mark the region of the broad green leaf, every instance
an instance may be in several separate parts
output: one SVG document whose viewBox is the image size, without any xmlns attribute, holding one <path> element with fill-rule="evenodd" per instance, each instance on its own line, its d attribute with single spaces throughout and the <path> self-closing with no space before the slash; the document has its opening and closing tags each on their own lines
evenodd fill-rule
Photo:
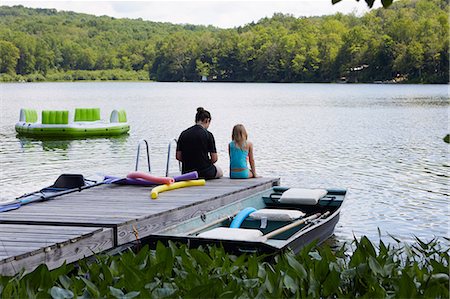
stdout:
<svg viewBox="0 0 450 299">
<path fill-rule="evenodd" d="M 316 260 L 321 260 L 322 258 L 318 252 L 316 251 L 312 252 L 310 252 L 309 255 L 310 257 Z"/>
<path fill-rule="evenodd" d="M 140 295 L 140 292 L 136 291 L 131 292 L 127 293 L 124 297 L 121 298 L 125 299 L 131 299 L 136 297 Z"/>
<path fill-rule="evenodd" d="M 111 295 L 116 298 L 122 298 L 124 295 L 123 291 L 119 289 L 115 288 L 111 286 L 108 287 L 110 288 L 108 288 Z"/>
<path fill-rule="evenodd" d="M 295 272 L 300 279 L 302 279 L 302 280 L 307 278 L 307 273 L 303 265 L 302 265 L 297 261 L 293 255 L 289 254 L 286 255 L 288 263 L 295 271 Z"/>
<path fill-rule="evenodd" d="M 72 280 L 66 275 L 61 275 L 58 279 L 61 284 L 65 289 L 69 289 L 70 288 L 72 284 Z"/>
<path fill-rule="evenodd" d="M 74 296 L 74 294 L 69 290 L 63 289 L 55 286 L 50 289 L 49 293 L 52 297 L 53 298 L 58 299 L 73 298 Z"/>
<path fill-rule="evenodd" d="M 383 269 L 378 262 L 373 256 L 369 256 L 368 263 L 370 268 L 375 274 L 380 275 L 385 275 L 385 271 L 384 273 Z"/>
<path fill-rule="evenodd" d="M 85 284 L 87 289 L 91 295 L 95 297 L 99 297 L 100 295 L 100 293 L 96 285 L 92 283 L 92 282 L 88 280 L 83 277 L 81 277 L 81 279 Z"/>
<path fill-rule="evenodd" d="M 266 276 L 266 281 L 265 279 L 264 285 L 267 290 L 269 294 L 272 294 L 274 290 L 274 287 L 269 278 L 270 274 Z"/>
<path fill-rule="evenodd" d="M 431 281 L 435 281 L 441 283 L 447 283 L 448 286 L 449 280 L 449 275 L 445 273 L 436 273 L 438 274 L 433 274 L 430 279 Z"/>
<path fill-rule="evenodd" d="M 399 282 L 399 288 L 398 297 L 403 298 L 415 298 L 417 293 L 415 284 L 413 282 L 412 278 L 403 271 L 401 278 Z"/>
<path fill-rule="evenodd" d="M 298 289 L 298 285 L 292 277 L 286 274 L 285 274 L 283 278 L 283 280 L 284 286 L 290 290 L 292 294 L 294 294 L 296 293 Z"/>
<path fill-rule="evenodd" d="M 192 257 L 194 258 L 196 262 L 203 266 L 207 266 L 214 262 L 213 261 L 206 253 L 199 250 L 193 250 L 191 253 Z"/>
<path fill-rule="evenodd" d="M 256 258 L 256 257 L 252 256 L 254 257 L 249 257 L 248 262 L 247 260 L 248 268 L 248 275 L 253 278 L 258 276 L 258 262 Z"/>
<path fill-rule="evenodd" d="M 335 271 L 331 271 L 325 280 L 322 284 L 322 295 L 327 298 L 333 297 L 331 296 L 339 292 L 340 282 L 341 284 L 339 272 Z"/>
<path fill-rule="evenodd" d="M 376 256 L 376 251 L 371 241 L 365 236 L 362 236 L 360 242 L 361 247 L 365 249 L 364 252 L 369 255 L 372 256 Z"/>
</svg>

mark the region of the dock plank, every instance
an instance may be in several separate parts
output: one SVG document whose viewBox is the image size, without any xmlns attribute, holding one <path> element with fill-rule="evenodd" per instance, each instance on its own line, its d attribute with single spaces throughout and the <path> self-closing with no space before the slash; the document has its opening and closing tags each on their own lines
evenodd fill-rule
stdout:
<svg viewBox="0 0 450 299">
<path fill-rule="evenodd" d="M 112 228 L 82 227 L 44 226 L 42 225 L 0 224 L 0 275 L 13 275 L 24 269 L 28 272 L 31 271 L 41 264 L 46 264 L 49 269 L 55 268 L 61 265 L 65 262 L 70 263 L 103 251 L 113 248 L 113 241 L 114 237 Z"/>
<path fill-rule="evenodd" d="M 278 179 L 262 178 L 247 180 L 232 180 L 226 178 L 222 179 L 207 181 L 206 186 L 184 188 L 161 193 L 156 201 L 150 198 L 151 187 L 104 185 L 78 192 L 73 193 L 48 201 L 26 205 L 17 210 L 0 213 L 0 223 L 8 223 L 15 224 L 19 223 L 54 224 L 59 224 L 79 226 L 88 226 L 113 227 L 129 221 L 148 218 L 161 213 L 167 213 L 195 205 L 205 205 L 210 201 L 227 197 L 232 201 L 270 187 L 274 184 L 278 184 Z"/>
<path fill-rule="evenodd" d="M 28 270 L 33 269 L 41 263 L 46 263 L 50 268 L 59 266 L 65 261 L 72 262 L 96 252 L 100 252 L 136 240 L 135 230 L 138 232 L 138 238 L 142 238 L 183 221 L 262 191 L 279 184 L 279 178 L 259 178 L 243 180 L 232 180 L 228 178 L 207 181 L 206 185 L 179 189 L 160 193 L 158 199 L 152 200 L 150 196 L 152 187 L 116 185 L 103 185 L 66 195 L 43 202 L 28 204 L 16 210 L 0 213 L 0 274 L 9 275 L 24 267 Z"/>
</svg>

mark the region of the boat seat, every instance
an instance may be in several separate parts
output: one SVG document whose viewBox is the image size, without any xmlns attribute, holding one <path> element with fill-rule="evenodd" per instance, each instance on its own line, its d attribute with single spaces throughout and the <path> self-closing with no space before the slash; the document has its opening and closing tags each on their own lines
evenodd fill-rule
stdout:
<svg viewBox="0 0 450 299">
<path fill-rule="evenodd" d="M 305 213 L 301 211 L 296 210 L 276 209 L 260 209 L 250 214 L 249 216 L 251 219 L 260 220 L 265 218 L 266 219 L 270 221 L 290 221 L 298 219 L 306 215 L 305 214 Z"/>
<path fill-rule="evenodd" d="M 225 240 L 248 241 L 257 241 L 262 239 L 263 234 L 260 230 L 256 229 L 228 228 L 230 227 L 218 227 L 205 232 L 199 234 L 198 237 L 202 238 L 215 239 Z"/>
<path fill-rule="evenodd" d="M 91 122 L 100 120 L 100 108 L 76 108 L 75 111 L 74 122 L 83 122 L 81 121 Z"/>
<path fill-rule="evenodd" d="M 43 110 L 41 113 L 41 120 L 42 124 L 68 124 L 68 120 L 69 112 L 68 110 Z"/>
<path fill-rule="evenodd" d="M 317 205 L 319 200 L 327 194 L 327 189 L 311 189 L 295 188 L 291 188 L 283 192 L 279 200 L 280 203 L 289 204 L 313 205 Z"/>
<path fill-rule="evenodd" d="M 123 110 L 113 110 L 111 113 L 110 118 L 110 122 L 113 123 L 125 123 L 127 122 L 127 118 L 125 110 L 121 109 Z"/>
<path fill-rule="evenodd" d="M 36 110 L 32 109 L 26 109 L 22 108 L 20 111 L 20 115 L 19 120 L 21 122 L 32 123 L 36 123 L 38 119 L 37 113 Z"/>
</svg>

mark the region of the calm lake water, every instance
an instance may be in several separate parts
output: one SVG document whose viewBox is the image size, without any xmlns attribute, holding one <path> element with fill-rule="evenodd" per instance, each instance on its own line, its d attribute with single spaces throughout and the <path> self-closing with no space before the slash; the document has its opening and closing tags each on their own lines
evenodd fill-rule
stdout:
<svg viewBox="0 0 450 299">
<path fill-rule="evenodd" d="M 257 172 L 263 176 L 280 177 L 282 185 L 302 187 L 339 187 L 348 189 L 348 195 L 335 233 L 337 241 L 345 241 L 365 235 L 377 242 L 379 229 L 384 240 L 390 234 L 405 241 L 412 241 L 415 236 L 430 240 L 433 236 L 449 237 L 449 145 L 441 140 L 448 132 L 449 85 L 261 84 L 207 83 L 89 83 L 74 83 L 0 84 L 1 93 L 0 148 L 1 175 L 0 180 L 1 200 L 10 199 L 51 184 L 62 173 L 83 173 L 86 177 L 98 179 L 100 175 L 123 175 L 134 170 L 137 144 L 142 139 L 149 140 L 153 175 L 164 175 L 168 143 L 184 129 L 193 124 L 196 107 L 203 106 L 213 114 L 210 131 L 214 133 L 219 154 L 219 164 L 225 171 L 228 167 L 227 146 L 234 123 L 243 123 L 247 128 L 250 140 L 254 143 Z M 17 137 L 14 128 L 21 107 L 38 109 L 68 109 L 72 111 L 77 107 L 100 107 L 104 118 L 108 118 L 112 109 L 126 109 L 131 129 L 129 135 L 121 137 L 80 140 L 36 140 Z M 171 172 L 177 171 L 177 163 L 171 159 Z M 140 169 L 145 169 L 145 160 L 142 156 Z"/>
</svg>

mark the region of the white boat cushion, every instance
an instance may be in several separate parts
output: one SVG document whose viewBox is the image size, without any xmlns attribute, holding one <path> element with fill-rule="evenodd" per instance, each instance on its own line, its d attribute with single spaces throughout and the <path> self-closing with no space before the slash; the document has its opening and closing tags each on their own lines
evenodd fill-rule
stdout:
<svg viewBox="0 0 450 299">
<path fill-rule="evenodd" d="M 318 203 L 319 199 L 323 197 L 327 194 L 327 190 L 323 189 L 311 189 L 295 188 L 291 188 L 283 192 L 279 201 L 281 203 L 297 204 L 310 205 L 315 205 Z"/>
<path fill-rule="evenodd" d="M 249 241 L 253 241 L 260 240 L 263 234 L 260 230 L 254 229 L 231 228 L 225 227 L 218 227 L 205 232 L 199 234 L 198 237 L 205 238 L 227 240 Z"/>
<path fill-rule="evenodd" d="M 302 217 L 306 214 L 304 212 L 296 210 L 276 209 L 260 209 L 250 214 L 249 217 L 252 219 L 257 219 L 257 220 L 265 218 L 270 221 L 291 221 Z"/>
</svg>

